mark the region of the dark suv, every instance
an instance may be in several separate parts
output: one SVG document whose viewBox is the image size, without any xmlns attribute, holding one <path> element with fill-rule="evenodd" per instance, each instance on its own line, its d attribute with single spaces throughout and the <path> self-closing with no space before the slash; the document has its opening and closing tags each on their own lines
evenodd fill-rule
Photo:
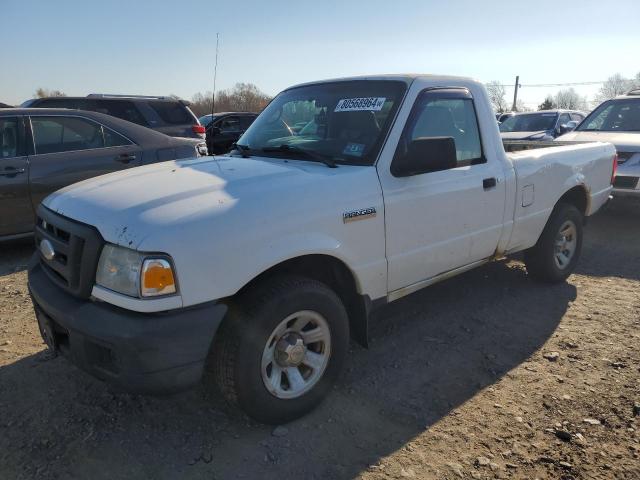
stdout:
<svg viewBox="0 0 640 480">
<path fill-rule="evenodd" d="M 209 154 L 220 154 L 228 152 L 232 146 L 241 136 L 258 116 L 258 113 L 246 112 L 221 112 L 213 115 L 209 114 L 203 116 L 199 118 L 200 123 L 206 128 L 206 141 Z"/>
<path fill-rule="evenodd" d="M 189 102 L 168 97 L 136 96 L 95 94 L 91 94 L 86 97 L 53 97 L 28 100 L 21 105 L 22 107 L 37 108 L 63 108 L 93 111 L 106 114 L 132 122 L 155 130 L 173 137 L 182 137 L 205 138 L 205 129 L 188 107 Z"/>
</svg>

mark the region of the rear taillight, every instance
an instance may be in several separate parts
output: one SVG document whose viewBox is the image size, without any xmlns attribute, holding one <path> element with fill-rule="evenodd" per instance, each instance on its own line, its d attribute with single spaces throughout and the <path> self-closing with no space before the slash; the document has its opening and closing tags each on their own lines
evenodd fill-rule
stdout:
<svg viewBox="0 0 640 480">
<path fill-rule="evenodd" d="M 613 162 L 611 180 L 611 185 L 613 185 L 614 184 L 617 171 L 618 158 L 618 154 L 616 153 L 613 157 Z"/>
<path fill-rule="evenodd" d="M 204 126 L 200 125 L 193 125 L 192 128 L 193 132 L 197 134 L 205 134 L 206 132 L 206 130 Z"/>
</svg>

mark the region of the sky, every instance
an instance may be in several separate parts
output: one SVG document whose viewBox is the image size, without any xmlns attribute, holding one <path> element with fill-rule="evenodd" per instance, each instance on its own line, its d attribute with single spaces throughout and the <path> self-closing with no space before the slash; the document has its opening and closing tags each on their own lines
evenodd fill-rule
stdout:
<svg viewBox="0 0 640 480">
<path fill-rule="evenodd" d="M 640 38 L 638 0 L 530 0 L 448 0 L 258 1 L 80 0 L 0 0 L 0 102 L 18 104 L 33 96 L 37 88 L 58 89 L 69 95 L 100 93 L 163 95 L 175 94 L 186 99 L 213 88 L 216 34 L 220 35 L 217 90 L 231 87 L 237 82 L 252 82 L 269 95 L 300 82 L 362 74 L 413 72 L 470 76 L 484 82 L 495 80 L 511 86 L 519 74 L 522 87 L 519 97 L 532 108 L 562 87 L 535 87 L 527 85 L 601 81 L 618 72 L 630 78 L 640 71 Z M 581 94 L 593 98 L 600 85 L 573 87 Z M 507 96 L 512 99 L 513 87 L 507 87 Z"/>
</svg>

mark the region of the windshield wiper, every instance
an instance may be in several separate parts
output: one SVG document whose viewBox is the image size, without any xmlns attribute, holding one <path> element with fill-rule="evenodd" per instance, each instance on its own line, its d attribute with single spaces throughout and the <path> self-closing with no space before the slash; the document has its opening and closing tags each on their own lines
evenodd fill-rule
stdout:
<svg viewBox="0 0 640 480">
<path fill-rule="evenodd" d="M 242 158 L 249 158 L 250 156 L 247 152 L 251 151 L 251 149 L 249 146 L 236 143 L 231 144 L 231 151 L 237 151 L 241 153 Z"/>
<path fill-rule="evenodd" d="M 301 148 L 285 144 L 275 147 L 265 147 L 260 150 L 266 153 L 273 152 L 284 153 L 301 154 L 307 157 L 312 159 L 323 163 L 331 168 L 338 168 L 335 162 L 331 156 L 327 155 L 320 154 L 309 150 L 301 149 Z"/>
</svg>

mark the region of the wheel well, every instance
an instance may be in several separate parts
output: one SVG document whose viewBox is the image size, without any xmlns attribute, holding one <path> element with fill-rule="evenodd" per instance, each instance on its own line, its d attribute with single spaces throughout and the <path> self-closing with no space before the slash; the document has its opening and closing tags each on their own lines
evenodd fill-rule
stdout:
<svg viewBox="0 0 640 480">
<path fill-rule="evenodd" d="M 586 215 L 588 206 L 588 196 L 586 191 L 583 186 L 576 186 L 568 191 L 559 199 L 558 203 L 567 203 L 573 205 L 584 215 Z"/>
<path fill-rule="evenodd" d="M 370 309 L 371 299 L 366 295 L 362 295 L 358 292 L 355 278 L 352 272 L 340 259 L 327 255 L 318 254 L 316 255 L 307 255 L 287 260 L 274 266 L 263 272 L 242 288 L 239 293 L 247 290 L 259 282 L 268 281 L 270 277 L 283 274 L 294 274 L 320 281 L 332 289 L 339 297 L 346 308 L 349 320 L 351 337 L 366 348 L 368 341 L 367 331 L 368 325 L 368 313 Z"/>
</svg>

